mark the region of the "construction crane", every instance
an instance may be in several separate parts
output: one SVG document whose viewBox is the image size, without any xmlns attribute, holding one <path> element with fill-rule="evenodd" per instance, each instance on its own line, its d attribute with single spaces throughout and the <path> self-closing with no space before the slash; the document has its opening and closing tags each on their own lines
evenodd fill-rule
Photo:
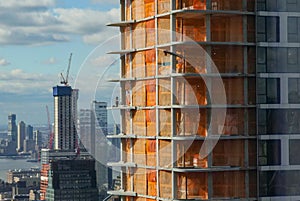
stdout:
<svg viewBox="0 0 300 201">
<path fill-rule="evenodd" d="M 72 53 L 70 53 L 69 62 L 68 61 L 68 66 L 66 74 L 66 77 L 63 76 L 63 73 L 61 73 L 61 77 L 62 79 L 61 84 L 63 84 L 67 86 L 68 84 L 68 80 L 70 68 L 71 65 Z"/>
<path fill-rule="evenodd" d="M 48 107 L 48 105 L 46 105 L 47 117 L 48 121 L 49 137 L 48 145 L 48 149 L 52 150 L 53 148 L 53 143 L 54 133 L 52 132 L 50 120 L 50 115 Z"/>
</svg>

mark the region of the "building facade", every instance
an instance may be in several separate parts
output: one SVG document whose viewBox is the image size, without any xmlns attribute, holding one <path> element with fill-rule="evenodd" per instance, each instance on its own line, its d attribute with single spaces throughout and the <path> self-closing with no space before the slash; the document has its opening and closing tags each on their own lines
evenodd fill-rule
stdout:
<svg viewBox="0 0 300 201">
<path fill-rule="evenodd" d="M 299 83 L 300 64 L 299 58 L 300 52 L 299 45 L 300 1 L 281 0 L 275 1 L 268 0 L 264 1 L 257 0 L 257 66 L 256 64 L 257 77 L 258 120 L 257 120 L 259 144 L 258 162 L 259 168 L 259 195 L 262 200 L 300 200 L 300 186 L 298 181 L 300 178 L 300 170 L 299 166 L 300 162 L 298 154 L 300 142 L 300 133 L 299 120 L 300 114 L 299 105 L 300 101 L 299 96 L 300 92 Z"/>
<path fill-rule="evenodd" d="M 72 89 L 72 117 L 76 128 L 78 128 L 78 120 L 79 122 L 78 113 L 78 103 L 79 93 L 79 89 Z"/>
<path fill-rule="evenodd" d="M 121 54 L 121 103 L 120 110 L 122 118 L 121 125 L 121 161 L 111 166 L 122 166 L 123 170 L 121 190 L 109 192 L 114 195 L 118 195 L 124 200 L 219 200 L 224 199 L 257 200 L 257 173 L 256 86 L 256 23 L 255 0 L 121 0 L 121 22 L 110 24 L 114 26 L 119 26 L 122 33 L 121 51 L 114 52 Z M 220 135 L 218 142 L 208 155 L 202 155 L 201 149 L 207 137 Z M 222 88 L 225 92 L 227 102 L 215 103 L 212 97 L 223 96 Z M 227 110 L 223 123 L 219 115 L 213 115 L 213 110 Z M 222 83 L 221 89 L 216 83 L 217 79 L 221 79 Z"/>
<path fill-rule="evenodd" d="M 31 178 L 29 177 L 35 178 L 39 178 L 40 176 L 40 169 L 37 169 L 33 168 L 31 169 L 16 169 L 7 171 L 6 175 L 7 177 L 6 179 L 7 183 L 12 184 L 15 182 L 15 178 Z"/>
</svg>

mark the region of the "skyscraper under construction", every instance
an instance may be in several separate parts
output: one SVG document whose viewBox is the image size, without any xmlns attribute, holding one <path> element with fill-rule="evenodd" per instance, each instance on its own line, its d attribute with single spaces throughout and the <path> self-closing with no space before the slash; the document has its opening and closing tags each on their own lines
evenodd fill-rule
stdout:
<svg viewBox="0 0 300 201">
<path fill-rule="evenodd" d="M 77 141 L 76 119 L 77 109 L 78 90 L 74 90 L 69 86 L 57 86 L 53 88 L 54 104 L 54 149 L 59 150 L 57 149 L 66 150 L 75 150 Z"/>
<path fill-rule="evenodd" d="M 201 0 L 189 1 L 173 1 L 167 0 L 151 1 L 136 0 L 132 1 L 121 1 L 121 14 L 123 23 L 119 23 L 122 33 L 122 78 L 121 82 L 123 103 L 128 107 L 121 110 L 123 137 L 122 141 L 124 169 L 123 182 L 124 193 L 122 193 L 124 200 L 160 200 L 240 198 L 255 199 L 257 195 L 256 188 L 256 177 L 257 173 L 256 160 L 256 140 L 255 67 L 255 22 L 254 1 L 205 1 Z M 227 99 L 224 104 L 218 104 L 219 109 L 227 108 L 225 122 L 219 122 L 218 116 L 211 117 L 211 109 L 215 106 L 211 100 L 209 91 L 217 95 L 221 90 L 214 80 L 221 75 Z M 206 137 L 221 134 L 219 141 L 208 156 L 201 156 L 200 151 Z M 203 47 L 203 51 L 199 48 L 199 57 L 193 62 L 190 54 L 193 47 L 188 44 L 192 40 Z M 213 69 L 209 57 L 213 60 L 219 72 Z"/>
<path fill-rule="evenodd" d="M 109 25 L 119 26 L 122 34 L 121 50 L 114 52 L 121 55 L 121 103 L 119 107 L 122 118 L 120 135 L 122 152 L 121 161 L 110 165 L 122 166 L 122 190 L 109 192 L 114 195 L 118 195 L 124 200 L 146 201 L 159 200 L 220 200 L 224 199 L 263 200 L 299 200 L 300 192 L 299 178 L 300 174 L 298 151 L 300 142 L 299 112 L 300 94 L 299 81 L 300 1 L 295 0 L 120 0 L 121 21 Z M 208 155 L 201 155 L 202 146 L 208 138 L 214 136 L 221 137 Z M 214 115 L 213 111 L 225 111 L 224 122 L 221 115 Z M 226 96 L 226 102 L 212 100 L 219 95 L 222 100 Z M 218 85 L 216 79 L 221 79 L 223 86 Z M 202 48 L 193 49 L 197 45 Z"/>
</svg>

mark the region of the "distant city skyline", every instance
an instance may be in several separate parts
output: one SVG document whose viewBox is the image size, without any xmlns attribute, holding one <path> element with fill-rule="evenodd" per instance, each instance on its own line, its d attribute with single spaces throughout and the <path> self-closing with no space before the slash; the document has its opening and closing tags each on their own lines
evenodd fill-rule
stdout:
<svg viewBox="0 0 300 201">
<path fill-rule="evenodd" d="M 29 121 L 26 120 L 29 120 L 25 117 L 26 118 L 20 118 L 18 114 L 19 113 L 11 113 L 7 114 L 0 114 L 0 119 L 2 119 L 4 115 L 5 120 L 0 122 L 0 131 L 7 131 L 8 129 L 8 116 L 11 114 L 15 114 L 16 116 L 16 122 L 17 124 L 22 121 L 28 125 L 34 127 L 32 128 L 43 126 L 47 126 L 47 122 L 37 123 Z M 46 109 L 45 112 L 46 114 Z"/>
<path fill-rule="evenodd" d="M 0 11 L 3 17 L 0 23 L 0 118 L 0 125 L 5 125 L 7 122 L 7 114 L 14 113 L 18 115 L 18 119 L 35 124 L 47 124 L 47 117 L 45 106 L 49 105 L 50 115 L 53 115 L 53 106 L 51 90 L 53 86 L 59 84 L 60 79 L 59 74 L 66 71 L 68 61 L 68 57 L 71 52 L 74 54 L 70 74 L 70 81 L 73 85 L 80 66 L 88 55 L 94 48 L 113 34 L 119 31 L 115 29 L 104 26 L 109 22 L 119 19 L 118 4 L 117 0 L 110 1 L 106 0 L 79 0 L 75 1 L 59 0 L 30 0 L 26 1 L 11 0 L 0 2 Z"/>
</svg>

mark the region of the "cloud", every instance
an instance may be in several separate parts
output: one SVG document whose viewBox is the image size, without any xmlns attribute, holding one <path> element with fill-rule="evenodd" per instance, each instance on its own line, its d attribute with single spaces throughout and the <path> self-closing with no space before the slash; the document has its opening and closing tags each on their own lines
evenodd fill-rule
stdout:
<svg viewBox="0 0 300 201">
<path fill-rule="evenodd" d="M 114 56 L 110 55 L 102 55 L 95 58 L 91 58 L 90 60 L 90 62 L 93 66 L 100 67 L 98 66 L 105 67 L 106 67 L 110 65 L 117 60 L 116 59 Z"/>
<path fill-rule="evenodd" d="M 117 4 L 121 1 L 117 0 L 91 0 L 92 3 L 98 3 L 113 4 Z"/>
<path fill-rule="evenodd" d="M 53 65 L 51 64 L 56 64 L 57 63 L 57 59 L 53 57 L 50 57 L 50 58 L 42 62 L 44 64 Z"/>
<path fill-rule="evenodd" d="M 7 9 L 13 9 L 15 10 L 20 8 L 39 9 L 44 9 L 50 6 L 54 6 L 55 4 L 55 0 L 21 0 L 23 1 L 17 0 L 11 0 L 7 1 L 0 1 L 0 7 Z"/>
<path fill-rule="evenodd" d="M 118 5 L 120 1 L 118 0 L 91 0 L 91 3 L 103 5 Z"/>
<path fill-rule="evenodd" d="M 9 45 L 41 45 L 60 42 L 66 42 L 70 41 L 72 36 L 77 35 L 81 36 L 84 42 L 95 44 L 105 40 L 105 38 L 119 32 L 116 29 L 107 27 L 106 23 L 120 20 L 119 19 L 119 9 L 114 8 L 108 11 L 101 11 L 89 9 L 71 8 L 54 8 L 55 2 L 54 0 L 12 0 L 8 1 L 0 1 L 0 44 Z"/>
<path fill-rule="evenodd" d="M 12 69 L 14 70 L 1 72 L 0 77 L 0 94 L 4 94 L 25 95 L 33 95 L 33 97 L 36 95 L 42 94 L 49 93 L 48 89 L 52 86 L 54 86 L 57 79 L 57 75 L 49 75 L 33 73 L 24 72 L 23 70 L 19 69 Z"/>
<path fill-rule="evenodd" d="M 3 58 L 0 58 L 0 66 L 5 66 L 10 65 L 10 61 L 9 63 L 6 59 Z"/>
<path fill-rule="evenodd" d="M 82 36 L 84 42 L 91 44 L 97 44 L 102 42 L 113 35 L 119 34 L 116 28 L 107 27 L 106 24 L 110 22 L 117 21 L 119 20 L 119 9 L 112 9 L 106 12 L 85 9 L 78 9 L 72 8 L 74 9 L 56 9 L 53 11 L 59 15 L 58 20 L 65 26 L 60 28 L 60 30 L 65 33 L 69 33 L 78 34 Z"/>
</svg>

